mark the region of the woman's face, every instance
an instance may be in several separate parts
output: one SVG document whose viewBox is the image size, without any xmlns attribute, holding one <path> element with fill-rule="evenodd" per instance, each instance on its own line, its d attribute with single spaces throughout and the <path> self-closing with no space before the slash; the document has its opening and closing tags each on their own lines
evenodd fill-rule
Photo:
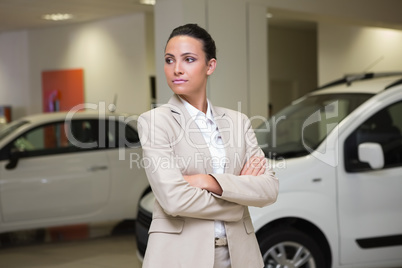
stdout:
<svg viewBox="0 0 402 268">
<path fill-rule="evenodd" d="M 165 51 L 165 61 L 164 70 L 168 85 L 172 90 L 175 93 L 182 96 L 188 96 L 190 97 L 201 96 L 200 94 L 206 94 L 207 77 L 212 74 L 216 66 L 216 59 L 211 59 L 207 64 L 205 53 L 203 50 L 203 45 L 201 41 L 189 36 L 181 35 L 183 36 L 175 36 L 168 41 Z"/>
</svg>

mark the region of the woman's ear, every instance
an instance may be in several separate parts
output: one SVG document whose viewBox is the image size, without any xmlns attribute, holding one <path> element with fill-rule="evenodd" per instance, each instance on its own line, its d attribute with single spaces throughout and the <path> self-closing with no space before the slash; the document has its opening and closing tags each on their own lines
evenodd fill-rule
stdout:
<svg viewBox="0 0 402 268">
<path fill-rule="evenodd" d="M 211 75 L 214 71 L 216 67 L 217 62 L 215 58 L 213 58 L 209 60 L 208 65 L 207 75 Z"/>
</svg>

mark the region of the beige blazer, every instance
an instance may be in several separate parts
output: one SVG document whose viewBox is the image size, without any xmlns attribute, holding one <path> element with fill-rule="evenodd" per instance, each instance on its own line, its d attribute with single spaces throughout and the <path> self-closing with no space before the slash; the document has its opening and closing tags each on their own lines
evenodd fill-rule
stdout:
<svg viewBox="0 0 402 268">
<path fill-rule="evenodd" d="M 278 193 L 278 181 L 270 168 L 262 176 L 239 176 L 241 170 L 248 158 L 254 155 L 264 155 L 258 146 L 253 130 L 247 117 L 239 112 L 219 107 L 211 107 L 214 118 L 221 134 L 225 146 L 226 162 L 224 174 L 212 174 L 211 155 L 202 135 L 177 95 L 174 95 L 167 104 L 149 111 L 141 115 L 138 121 L 138 126 L 143 152 L 143 163 L 151 186 L 156 198 L 152 221 L 149 232 L 149 239 L 142 268 L 212 268 L 214 261 L 214 220 L 223 221 L 225 225 L 232 268 L 260 268 L 264 266 L 252 223 L 249 215 L 248 206 L 262 207 L 274 203 Z M 214 175 L 223 190 L 222 196 L 218 196 L 200 188 L 191 187 L 182 176 L 202 173 Z"/>
</svg>

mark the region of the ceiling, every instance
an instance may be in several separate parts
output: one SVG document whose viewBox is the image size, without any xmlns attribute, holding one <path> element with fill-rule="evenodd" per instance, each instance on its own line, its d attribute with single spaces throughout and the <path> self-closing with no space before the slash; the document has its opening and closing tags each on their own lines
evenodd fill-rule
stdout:
<svg viewBox="0 0 402 268">
<path fill-rule="evenodd" d="M 140 4 L 140 0 L 0 0 L 0 32 L 20 30 L 48 27 L 79 23 L 139 12 L 148 12 L 153 13 L 153 6 Z M 274 25 L 286 27 L 296 28 L 313 29 L 315 25 L 314 23 L 301 20 L 292 20 L 281 14 L 284 13 L 275 11 L 274 17 L 269 20 L 270 25 Z M 45 20 L 41 17 L 46 14 L 51 14 L 53 13 L 67 13 L 75 15 L 72 20 L 60 21 L 53 21 Z"/>
<path fill-rule="evenodd" d="M 139 12 L 148 12 L 153 13 L 153 6 L 140 4 L 140 0 L 0 0 L 0 32 L 20 30 L 48 27 L 79 23 Z M 304 22 L 300 20 L 294 21 L 287 19 L 281 19 L 276 15 L 270 20 L 270 24 L 294 28 L 301 28 L 310 29 L 314 28 L 314 23 L 308 22 Z M 53 13 L 67 13 L 75 15 L 72 20 L 60 21 L 53 21 L 45 20 L 41 17 L 46 14 L 51 14 Z"/>
<path fill-rule="evenodd" d="M 0 0 L 0 32 L 49 27 L 57 25 L 63 25 L 101 19 L 139 12 L 153 12 L 153 6 L 146 5 L 138 3 L 141 0 Z M 62 21 L 49 21 L 42 19 L 42 16 L 51 13 L 67 13 L 75 15 L 72 20 Z"/>
<path fill-rule="evenodd" d="M 0 0 L 0 32 L 30 29 L 64 25 L 79 23 L 140 12 L 146 12 L 153 13 L 153 6 L 140 4 L 140 0 Z M 316 29 L 316 22 L 325 20 L 322 16 L 315 17 L 310 14 L 305 14 L 277 9 L 273 8 L 269 8 L 269 12 L 274 16 L 268 20 L 269 25 L 293 28 L 312 30 Z M 51 13 L 69 13 L 74 15 L 73 20 L 59 21 L 50 21 L 42 19 L 42 16 Z M 393 28 L 402 29 L 402 20 L 401 23 Z M 395 8 L 400 5 L 400 1 L 398 5 L 394 4 Z"/>
</svg>

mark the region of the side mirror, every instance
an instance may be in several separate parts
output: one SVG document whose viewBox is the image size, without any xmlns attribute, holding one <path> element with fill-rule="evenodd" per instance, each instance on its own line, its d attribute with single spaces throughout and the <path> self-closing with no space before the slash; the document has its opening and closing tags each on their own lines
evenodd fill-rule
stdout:
<svg viewBox="0 0 402 268">
<path fill-rule="evenodd" d="M 358 149 L 358 155 L 359 161 L 368 163 L 372 169 L 380 169 L 384 167 L 384 154 L 381 145 L 378 143 L 372 143 L 369 142 L 365 143 L 359 144 Z"/>
<path fill-rule="evenodd" d="M 15 169 L 19 161 L 20 155 L 21 154 L 20 152 L 16 150 L 12 150 L 10 154 L 9 162 L 5 166 L 7 170 Z"/>
</svg>

